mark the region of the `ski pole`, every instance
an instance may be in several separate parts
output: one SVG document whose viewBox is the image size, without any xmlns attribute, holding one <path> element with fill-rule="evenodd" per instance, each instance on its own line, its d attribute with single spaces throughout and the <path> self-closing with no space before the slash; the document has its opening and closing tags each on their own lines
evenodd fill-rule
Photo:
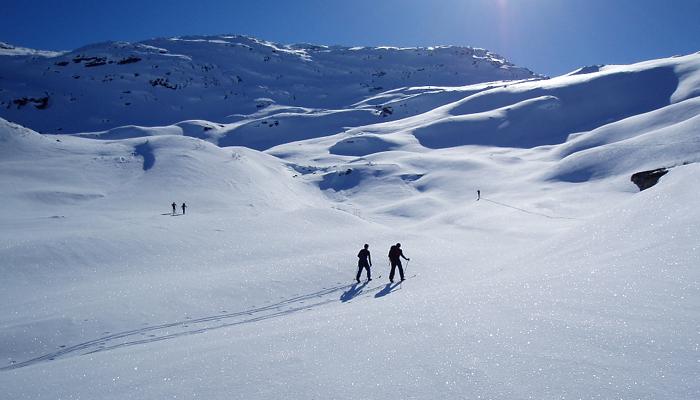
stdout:
<svg viewBox="0 0 700 400">
<path fill-rule="evenodd" d="M 410 262 L 410 258 L 409 260 L 408 259 L 406 263 L 405 274 L 407 275 L 408 272 L 407 271 L 409 262 Z"/>
</svg>

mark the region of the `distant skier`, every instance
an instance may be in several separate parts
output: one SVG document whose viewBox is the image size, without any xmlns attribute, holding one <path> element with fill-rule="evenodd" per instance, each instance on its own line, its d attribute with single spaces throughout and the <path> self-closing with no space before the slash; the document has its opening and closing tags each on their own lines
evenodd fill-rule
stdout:
<svg viewBox="0 0 700 400">
<path fill-rule="evenodd" d="M 477 199 L 475 200 L 479 201 L 480 199 L 480 190 L 477 190 Z"/>
<path fill-rule="evenodd" d="M 368 249 L 369 245 L 364 243 L 364 248 L 360 250 L 357 256 L 359 260 L 358 261 L 358 271 L 356 276 L 356 280 L 359 284 L 361 274 L 363 269 L 367 269 L 367 282 L 371 281 L 371 273 L 370 268 L 372 265 L 370 252 Z"/>
<path fill-rule="evenodd" d="M 187 205 L 183 202 L 181 206 L 182 212 L 183 216 L 184 215 L 187 207 Z"/>
<path fill-rule="evenodd" d="M 174 202 L 171 204 L 172 208 L 172 215 L 176 215 L 176 208 L 177 206 L 175 202 Z"/>
<path fill-rule="evenodd" d="M 410 258 L 406 258 L 403 253 L 401 249 L 401 245 L 402 244 L 398 243 L 391 247 L 388 256 L 390 260 L 391 266 L 390 277 L 389 275 L 390 282 L 394 283 L 393 282 L 396 267 L 398 267 L 401 281 L 405 280 L 404 273 L 402 265 L 400 258 L 404 258 L 405 260 L 410 261 Z"/>
</svg>

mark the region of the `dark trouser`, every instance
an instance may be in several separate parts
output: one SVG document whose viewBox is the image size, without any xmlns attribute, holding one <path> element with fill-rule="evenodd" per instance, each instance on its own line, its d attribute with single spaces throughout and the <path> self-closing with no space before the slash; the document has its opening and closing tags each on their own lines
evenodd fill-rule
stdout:
<svg viewBox="0 0 700 400">
<path fill-rule="evenodd" d="M 367 280 L 371 279 L 371 273 L 369 263 L 360 261 L 358 264 L 358 271 L 355 279 L 359 281 L 363 268 L 367 270 Z"/>
<path fill-rule="evenodd" d="M 396 267 L 398 267 L 399 271 L 400 278 L 404 281 L 404 274 L 401 261 L 400 259 L 390 259 L 391 265 L 391 269 L 389 278 L 392 282 L 394 277 Z"/>
</svg>

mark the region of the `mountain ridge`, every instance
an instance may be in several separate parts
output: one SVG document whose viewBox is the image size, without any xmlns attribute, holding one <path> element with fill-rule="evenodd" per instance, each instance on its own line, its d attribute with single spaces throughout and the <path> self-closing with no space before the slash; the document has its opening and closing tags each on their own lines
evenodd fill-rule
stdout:
<svg viewBox="0 0 700 400">
<path fill-rule="evenodd" d="M 248 115 L 274 103 L 288 106 L 330 109 L 347 108 L 385 91 L 403 87 L 432 85 L 455 86 L 507 79 L 542 79 L 527 68 L 516 67 L 500 56 L 483 49 L 449 46 L 402 48 L 392 47 L 354 47 L 299 44 L 283 45 L 246 36 L 217 35 L 151 39 L 138 42 L 107 42 L 91 44 L 50 57 L 39 55 L 0 56 L 0 75 L 5 83 L 0 95 L 0 116 L 45 133 L 72 133 L 98 131 L 128 124 L 163 125 L 190 119 L 230 121 L 238 114 Z"/>
</svg>

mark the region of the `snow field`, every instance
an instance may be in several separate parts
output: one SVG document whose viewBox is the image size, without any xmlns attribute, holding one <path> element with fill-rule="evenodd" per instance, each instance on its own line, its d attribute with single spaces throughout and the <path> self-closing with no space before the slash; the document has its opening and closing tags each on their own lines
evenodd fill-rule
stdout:
<svg viewBox="0 0 700 400">
<path fill-rule="evenodd" d="M 263 113 L 235 123 L 190 121 L 157 128 L 125 127 L 94 135 L 42 135 L 0 120 L 0 187 L 4 206 L 0 213 L 0 273 L 3 277 L 0 328 L 0 384 L 9 398 L 348 398 L 552 398 L 697 398 L 700 393 L 697 332 L 700 298 L 697 239 L 698 133 L 696 89 L 697 54 L 627 66 L 599 67 L 551 80 L 487 85 L 454 101 L 449 89 L 435 90 L 442 106 L 380 125 L 345 118 L 360 111 L 283 114 L 300 132 L 257 136 L 251 125 L 278 117 Z M 386 252 L 398 241 L 408 257 L 408 282 L 389 284 Z M 354 285 L 357 250 L 369 242 L 376 280 Z M 641 193 L 629 180 L 632 172 L 673 166 L 657 185 Z M 169 215 L 171 201 L 188 203 L 187 215 Z M 257 148 L 218 147 L 224 140 Z M 303 56 L 301 49 L 288 48 L 290 57 Z M 388 91 L 392 100 L 404 95 Z"/>
</svg>

